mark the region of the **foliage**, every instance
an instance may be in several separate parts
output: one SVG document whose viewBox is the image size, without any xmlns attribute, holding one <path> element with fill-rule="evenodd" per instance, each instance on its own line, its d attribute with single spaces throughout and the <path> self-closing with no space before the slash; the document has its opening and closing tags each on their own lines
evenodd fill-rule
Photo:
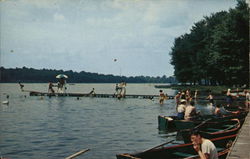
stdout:
<svg viewBox="0 0 250 159">
<path fill-rule="evenodd" d="M 230 9 L 228 12 L 224 11 L 219 12 L 207 17 L 194 24 L 189 34 L 186 34 L 176 38 L 170 54 L 172 58 L 170 63 L 174 66 L 176 79 L 183 83 L 201 84 L 204 83 L 207 85 L 242 85 L 244 84 L 249 85 L 249 25 L 249 8 L 247 4 L 244 0 L 238 0 L 238 4 L 234 9 Z"/>
<path fill-rule="evenodd" d="M 157 77 L 141 76 L 131 77 L 108 75 L 93 73 L 86 72 L 82 71 L 78 73 L 71 70 L 67 71 L 60 70 L 44 69 L 40 70 L 36 69 L 23 67 L 24 68 L 6 69 L 2 66 L 0 69 L 0 82 L 11 83 L 21 82 L 32 83 L 37 83 L 56 82 L 59 80 L 54 77 L 59 74 L 64 74 L 68 76 L 67 82 L 70 83 L 118 83 L 123 81 L 129 83 L 176 83 L 176 81 L 174 77 L 165 77 L 167 76 Z"/>
</svg>

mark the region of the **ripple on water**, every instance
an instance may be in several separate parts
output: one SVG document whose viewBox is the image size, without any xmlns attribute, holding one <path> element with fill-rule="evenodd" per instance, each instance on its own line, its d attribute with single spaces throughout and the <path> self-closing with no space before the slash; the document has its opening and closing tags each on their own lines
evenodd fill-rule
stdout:
<svg viewBox="0 0 250 159">
<path fill-rule="evenodd" d="M 19 159 L 30 158 L 28 159 L 46 158 L 53 159 L 64 158 L 84 148 L 92 149 L 81 157 L 85 159 L 116 159 L 115 154 L 144 150 L 170 140 L 163 134 L 159 133 L 157 126 L 157 117 L 159 114 L 166 115 L 170 115 L 175 112 L 175 104 L 173 100 L 167 100 L 163 106 L 159 106 L 157 98 L 155 101 L 144 99 L 125 99 L 121 100 L 101 98 L 81 98 L 81 100 L 76 100 L 76 98 L 64 97 L 54 97 L 41 99 L 37 97 L 20 98 L 23 92 L 17 92 L 14 84 L 6 84 L 5 89 L 10 91 L 14 95 L 8 107 L 0 107 L 1 133 L 0 144 L 1 152 L 4 157 Z M 77 84 L 70 86 L 69 91 L 82 92 L 96 88 L 97 94 L 100 89 L 105 93 L 113 93 L 113 84 Z M 153 85 L 133 84 L 129 84 L 128 93 L 135 94 L 158 94 L 159 89 L 155 89 Z M 47 91 L 47 84 L 26 84 L 26 88 L 31 90 L 34 89 Z M 170 95 L 173 90 L 163 90 Z"/>
</svg>

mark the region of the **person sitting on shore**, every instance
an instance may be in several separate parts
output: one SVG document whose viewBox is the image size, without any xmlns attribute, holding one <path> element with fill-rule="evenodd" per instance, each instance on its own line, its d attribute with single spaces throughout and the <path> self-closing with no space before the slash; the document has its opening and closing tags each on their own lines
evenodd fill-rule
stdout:
<svg viewBox="0 0 250 159">
<path fill-rule="evenodd" d="M 199 114 L 196 110 L 194 101 L 191 101 L 189 105 L 186 106 L 185 110 L 185 114 L 184 119 L 187 120 L 191 120 L 195 118 Z"/>
<path fill-rule="evenodd" d="M 186 107 L 186 100 L 184 99 L 183 98 L 180 102 L 180 103 L 177 108 L 177 117 L 179 120 L 183 120 L 184 118 L 185 111 Z"/>
<path fill-rule="evenodd" d="M 196 151 L 201 159 L 218 159 L 218 155 L 217 150 L 213 142 L 208 139 L 202 137 L 201 133 L 197 130 L 192 130 L 190 134 L 190 138 L 193 145 L 194 150 Z"/>
</svg>

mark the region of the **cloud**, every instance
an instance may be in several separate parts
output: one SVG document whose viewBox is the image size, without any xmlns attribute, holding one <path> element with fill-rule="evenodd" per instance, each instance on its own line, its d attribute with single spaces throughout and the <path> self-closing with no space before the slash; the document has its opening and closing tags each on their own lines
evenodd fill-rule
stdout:
<svg viewBox="0 0 250 159">
<path fill-rule="evenodd" d="M 94 72 L 119 74 L 119 69 L 110 69 L 114 67 L 112 59 L 118 58 L 122 68 L 123 75 L 172 75 L 173 71 L 172 66 L 168 63 L 170 58 L 168 54 L 173 44 L 175 38 L 189 31 L 194 22 L 201 19 L 204 15 L 208 15 L 213 12 L 227 9 L 235 5 L 234 0 L 205 0 L 201 2 L 197 0 L 180 0 L 176 1 L 170 0 L 132 0 L 128 1 L 120 0 L 76 0 L 72 1 L 66 0 L 17 0 L 13 1 L 5 1 L 1 7 L 1 55 L 2 53 L 1 65 L 14 67 L 23 65 L 31 67 L 39 67 L 62 69 L 69 69 L 80 71 L 84 70 Z M 73 63 L 69 66 L 64 65 L 67 60 Z M 8 54 L 9 50 L 15 50 L 14 54 Z M 53 59 L 60 59 L 56 63 Z"/>
<path fill-rule="evenodd" d="M 64 15 L 57 13 L 56 12 L 53 16 L 54 20 L 57 21 L 64 21 L 65 19 Z"/>
</svg>

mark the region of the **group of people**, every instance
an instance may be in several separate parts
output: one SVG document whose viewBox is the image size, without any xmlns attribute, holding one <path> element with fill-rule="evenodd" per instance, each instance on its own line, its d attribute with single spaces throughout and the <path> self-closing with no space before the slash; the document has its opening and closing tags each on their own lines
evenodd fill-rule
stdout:
<svg viewBox="0 0 250 159">
<path fill-rule="evenodd" d="M 231 91 L 231 89 L 228 89 L 226 93 L 226 97 L 227 107 L 230 107 L 235 99 L 239 98 L 240 96 L 244 96 L 245 98 L 245 104 L 246 108 L 250 108 L 250 92 L 249 90 L 245 90 L 244 89 L 243 94 L 239 94 L 240 91 L 237 89 L 236 90 L 236 94 L 233 94 Z"/>
<path fill-rule="evenodd" d="M 196 90 L 193 96 L 192 97 L 190 89 L 186 89 L 188 90 L 178 92 L 176 96 L 174 97 L 176 104 L 177 115 L 178 119 L 183 120 L 191 120 L 199 115 L 199 111 L 198 113 L 195 107 L 195 101 L 194 103 L 193 98 L 197 98 L 198 91 Z"/>
<path fill-rule="evenodd" d="M 120 84 L 116 84 L 115 89 L 115 93 L 114 93 L 117 98 L 124 98 L 126 95 L 126 84 L 127 86 L 126 82 L 122 81 Z"/>
<path fill-rule="evenodd" d="M 53 87 L 57 87 L 57 93 L 65 93 L 66 89 L 67 89 L 66 84 L 66 80 L 64 78 L 60 78 L 58 83 L 56 84 L 58 85 L 55 85 L 51 82 L 49 82 L 48 91 L 50 93 L 55 93 L 55 89 L 54 91 Z"/>
<path fill-rule="evenodd" d="M 197 117 L 198 114 L 199 116 L 199 111 L 198 113 L 195 107 L 195 102 L 193 100 L 189 102 L 187 100 L 183 99 L 182 100 L 181 98 L 180 103 L 177 107 L 177 115 L 178 119 L 183 120 L 183 119 L 186 120 L 191 120 Z"/>
<path fill-rule="evenodd" d="M 187 89 L 185 92 L 185 90 L 178 92 L 174 98 L 176 102 L 176 106 L 177 108 L 180 103 L 180 101 L 184 99 L 185 100 L 188 102 L 192 100 L 194 97 L 196 100 L 198 92 L 197 90 L 196 90 L 193 97 L 192 97 L 190 89 Z"/>
</svg>

